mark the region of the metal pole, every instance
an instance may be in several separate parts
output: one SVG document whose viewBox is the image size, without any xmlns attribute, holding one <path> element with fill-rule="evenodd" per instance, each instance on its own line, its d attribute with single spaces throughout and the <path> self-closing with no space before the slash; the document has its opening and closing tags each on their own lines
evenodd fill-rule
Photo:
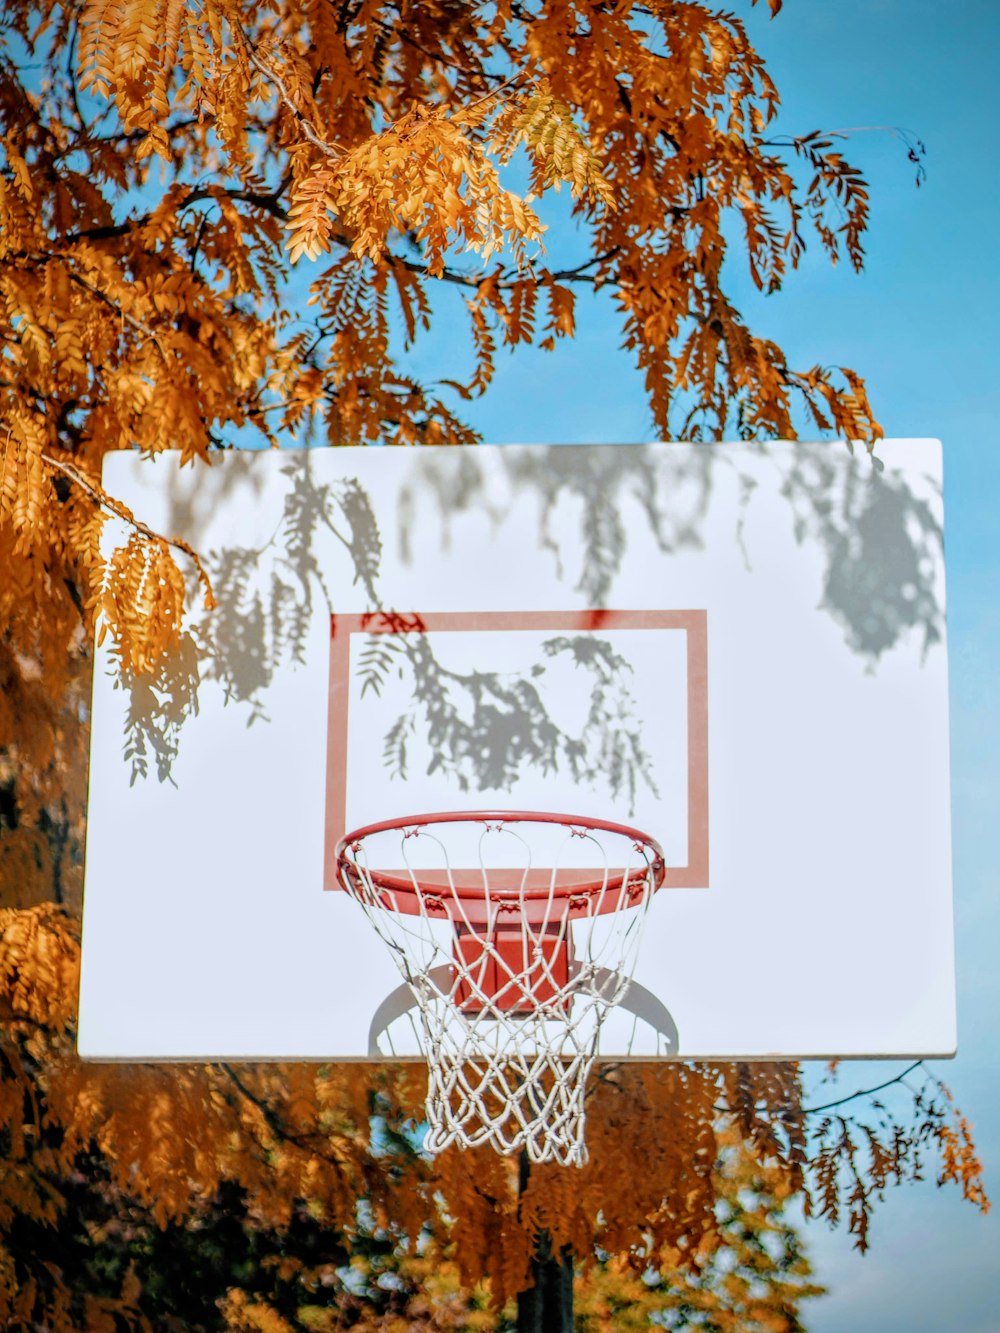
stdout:
<svg viewBox="0 0 1000 1333">
<path fill-rule="evenodd" d="M 547 1231 L 538 1233 L 531 1269 L 533 1285 L 517 1295 L 517 1333 L 573 1333 L 573 1255 L 570 1246 L 563 1246 L 557 1254 L 553 1254 L 551 1238 Z M 523 1195 L 530 1176 L 530 1162 L 526 1153 L 522 1151 L 519 1162 L 519 1197 Z"/>
</svg>

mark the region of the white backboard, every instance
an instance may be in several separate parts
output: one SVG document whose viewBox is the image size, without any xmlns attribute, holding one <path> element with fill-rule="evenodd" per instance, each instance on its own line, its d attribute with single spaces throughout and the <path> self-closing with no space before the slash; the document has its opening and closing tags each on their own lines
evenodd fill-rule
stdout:
<svg viewBox="0 0 1000 1333">
<path fill-rule="evenodd" d="M 472 449 L 353 449 L 221 454 L 211 468 L 179 469 L 177 456 L 111 455 L 103 485 L 155 530 L 185 537 L 206 559 L 220 607 L 194 624 L 199 680 L 185 706 L 121 690 L 102 651 L 95 676 L 79 1042 L 83 1057 L 118 1059 L 358 1059 L 417 1054 L 407 996 L 393 962 L 333 873 L 332 849 L 348 827 L 445 808 L 547 810 L 637 825 L 663 844 L 668 875 L 650 910 L 629 1007 L 605 1028 L 602 1055 L 724 1058 L 951 1055 L 955 1046 L 940 445 L 917 440 L 881 442 L 876 462 L 841 445 L 484 446 Z"/>
</svg>

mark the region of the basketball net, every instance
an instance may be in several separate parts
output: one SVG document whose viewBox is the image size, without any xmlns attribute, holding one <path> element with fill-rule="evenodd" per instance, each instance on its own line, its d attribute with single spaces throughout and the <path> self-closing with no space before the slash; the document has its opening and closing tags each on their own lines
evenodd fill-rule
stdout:
<svg viewBox="0 0 1000 1333">
<path fill-rule="evenodd" d="M 632 978 L 646 912 L 665 870 L 661 851 L 653 841 L 636 830 L 599 821 L 514 812 L 466 812 L 391 821 L 346 835 L 338 849 L 338 874 L 388 948 L 414 998 L 428 1074 L 426 1152 L 437 1153 L 454 1144 L 464 1148 L 488 1144 L 503 1155 L 524 1151 L 531 1161 L 583 1166 L 587 1160 L 584 1098 L 605 1018 L 626 994 Z M 453 866 L 460 837 L 464 860 L 474 847 L 479 865 Z M 397 851 L 386 853 L 386 834 L 396 841 Z M 545 870 L 534 868 L 540 850 Z"/>
</svg>

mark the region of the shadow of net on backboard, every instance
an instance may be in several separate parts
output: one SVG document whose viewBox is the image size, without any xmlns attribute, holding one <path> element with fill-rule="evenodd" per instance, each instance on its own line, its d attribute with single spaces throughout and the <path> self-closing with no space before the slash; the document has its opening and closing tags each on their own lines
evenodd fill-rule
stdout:
<svg viewBox="0 0 1000 1333">
<path fill-rule="evenodd" d="M 624 1054 L 636 1058 L 676 1056 L 680 1054 L 680 1039 L 677 1025 L 670 1011 L 655 994 L 632 979 L 625 984 L 625 989 L 615 1008 L 620 1016 L 626 1016 L 630 1033 L 623 1044 Z M 424 1039 L 419 1018 L 419 1008 L 410 984 L 404 982 L 389 992 L 377 1006 L 369 1026 L 367 1053 L 370 1059 L 422 1057 Z M 451 968 L 444 964 L 428 973 L 429 982 L 446 994 L 451 988 Z M 608 991 L 617 991 L 619 974 L 601 968 L 595 974 L 595 986 Z"/>
</svg>

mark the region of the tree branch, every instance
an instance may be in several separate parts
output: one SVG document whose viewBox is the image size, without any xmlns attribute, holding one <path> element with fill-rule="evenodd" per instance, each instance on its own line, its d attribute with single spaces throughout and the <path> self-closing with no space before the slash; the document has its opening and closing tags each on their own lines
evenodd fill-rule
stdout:
<svg viewBox="0 0 1000 1333">
<path fill-rule="evenodd" d="M 917 1069 L 923 1066 L 923 1060 L 917 1060 L 896 1076 L 878 1085 L 864 1089 L 860 1089 L 839 1099 L 820 1105 L 803 1108 L 802 1114 L 813 1114 L 833 1109 L 859 1098 L 870 1096 L 887 1088 L 903 1082 L 907 1076 Z"/>
<path fill-rule="evenodd" d="M 289 183 L 290 177 L 286 175 L 273 191 L 265 193 L 233 188 L 205 187 L 194 189 L 178 203 L 178 213 L 195 203 L 222 196 L 257 207 L 283 221 L 287 220 L 287 211 L 277 202 Z M 152 215 L 147 213 L 118 224 L 108 224 L 65 234 L 58 238 L 58 243 L 68 245 L 83 240 L 117 239 L 146 224 Z"/>
<path fill-rule="evenodd" d="M 164 363 L 168 363 L 167 355 L 155 331 L 146 326 L 142 321 L 128 313 L 106 293 L 92 284 L 80 275 L 71 270 L 69 274 L 70 280 L 86 290 L 104 302 L 117 313 L 125 321 L 138 331 L 151 340 L 156 347 Z"/>
<path fill-rule="evenodd" d="M 585 271 L 605 262 L 621 251 L 621 246 L 615 246 L 605 252 L 586 261 L 575 267 L 552 272 L 549 277 L 556 282 L 578 282 L 592 285 L 595 279 Z M 477 288 L 486 277 L 487 273 L 469 274 L 447 267 L 432 276 L 447 282 L 473 289 Z M 412 272 L 425 276 L 431 276 L 426 265 L 399 255 L 390 254 L 392 262 L 402 265 Z M 516 280 L 513 276 L 514 270 L 507 270 L 496 286 L 502 290 L 510 289 Z M 344 244 L 351 244 L 347 238 L 336 236 L 337 240 Z M 540 284 L 544 281 L 539 278 L 536 282 Z"/>
<path fill-rule="evenodd" d="M 332 146 L 318 135 L 303 112 L 296 106 L 280 76 L 260 60 L 242 28 L 236 25 L 243 39 L 245 52 L 248 60 L 264 77 L 276 87 L 281 99 L 291 111 L 309 141 L 326 156 L 338 160 L 342 155 L 342 150 Z"/>
<path fill-rule="evenodd" d="M 113 134 L 95 135 L 91 133 L 85 123 L 81 123 L 81 132 L 75 139 L 53 156 L 53 160 L 61 160 L 76 152 L 85 152 L 91 148 L 103 145 L 140 143 L 148 137 L 148 130 L 121 131 Z M 168 137 L 177 132 L 199 124 L 199 118 L 192 115 L 162 127 L 164 134 Z M 75 80 L 72 87 L 75 99 Z"/>
<path fill-rule="evenodd" d="M 199 581 L 203 587 L 206 609 L 214 608 L 215 600 L 210 580 L 199 555 L 189 543 L 178 537 L 168 538 L 156 532 L 132 514 L 130 510 L 87 479 L 74 465 L 42 453 L 42 461 L 59 470 L 84 490 L 97 505 L 115 515 L 152 541 L 161 543 L 181 551 L 189 557 L 195 565 Z"/>
<path fill-rule="evenodd" d="M 462 74 L 477 74 L 484 82 L 492 80 L 502 83 L 507 76 L 500 73 L 491 73 L 480 67 L 473 72 L 469 67 L 449 59 L 442 53 L 435 53 L 430 51 L 415 40 L 402 25 L 388 23 L 376 17 L 373 21 L 390 39 L 397 35 L 401 42 L 411 46 L 436 65 L 453 69 Z M 403 19 L 397 7 L 396 13 Z"/>
<path fill-rule="evenodd" d="M 343 1172 L 345 1168 L 345 1161 L 328 1153 L 318 1151 L 313 1143 L 293 1133 L 285 1126 L 269 1104 L 262 1098 L 253 1093 L 240 1078 L 229 1063 L 224 1062 L 217 1065 L 236 1087 L 240 1094 L 256 1108 L 275 1137 L 300 1149 L 310 1155 L 320 1157 Z"/>
</svg>

